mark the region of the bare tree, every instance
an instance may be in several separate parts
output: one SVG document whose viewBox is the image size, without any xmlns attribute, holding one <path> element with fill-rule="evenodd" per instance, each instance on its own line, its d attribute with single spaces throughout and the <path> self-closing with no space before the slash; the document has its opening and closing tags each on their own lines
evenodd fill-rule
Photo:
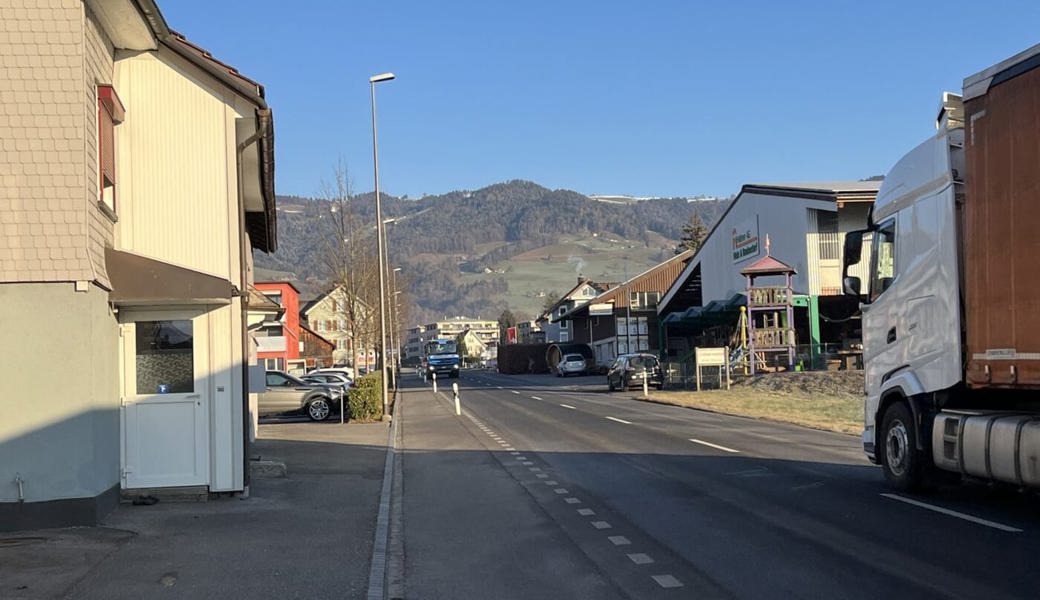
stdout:
<svg viewBox="0 0 1040 600">
<path fill-rule="evenodd" d="M 355 370 L 359 365 L 358 354 L 383 346 L 377 343 L 378 325 L 376 312 L 373 308 L 379 302 L 378 265 L 374 227 L 361 222 L 354 205 L 354 195 L 347 168 L 341 163 L 334 169 L 334 182 L 323 184 L 322 198 L 327 201 L 329 213 L 320 219 L 319 234 L 321 249 L 321 259 L 328 277 L 329 286 L 333 289 L 337 318 L 349 339 L 349 350 Z"/>
</svg>

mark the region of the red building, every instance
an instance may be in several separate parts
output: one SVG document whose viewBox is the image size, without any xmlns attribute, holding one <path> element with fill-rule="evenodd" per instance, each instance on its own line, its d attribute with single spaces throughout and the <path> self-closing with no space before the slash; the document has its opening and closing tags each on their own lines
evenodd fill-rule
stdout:
<svg viewBox="0 0 1040 600">
<path fill-rule="evenodd" d="M 257 332 L 258 360 L 269 370 L 298 371 L 304 369 L 304 362 L 301 358 L 301 332 L 299 316 L 299 290 L 290 282 L 255 282 L 254 287 L 270 299 L 283 307 L 284 311 L 279 324 L 266 326 Z"/>
</svg>

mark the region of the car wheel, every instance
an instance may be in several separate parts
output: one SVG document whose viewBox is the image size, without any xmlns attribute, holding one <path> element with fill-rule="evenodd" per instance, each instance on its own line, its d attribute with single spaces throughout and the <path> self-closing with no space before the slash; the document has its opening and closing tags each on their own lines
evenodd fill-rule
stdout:
<svg viewBox="0 0 1040 600">
<path fill-rule="evenodd" d="M 330 404 L 327 398 L 321 397 L 317 397 L 307 404 L 307 416 L 313 421 L 323 421 L 327 419 L 331 413 Z"/>
</svg>

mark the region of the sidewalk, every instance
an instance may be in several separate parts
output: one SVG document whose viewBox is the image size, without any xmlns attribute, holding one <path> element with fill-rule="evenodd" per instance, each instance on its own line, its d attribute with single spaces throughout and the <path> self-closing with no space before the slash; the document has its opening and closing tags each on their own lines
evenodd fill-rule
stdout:
<svg viewBox="0 0 1040 600">
<path fill-rule="evenodd" d="M 188 503 L 161 503 L 151 506 L 122 505 L 106 519 L 104 527 L 17 532 L 0 536 L 0 599 L 102 599 L 250 597 L 259 598 L 363 598 L 367 592 L 369 568 L 384 467 L 388 427 L 386 423 L 352 424 L 299 422 L 260 425 L 260 437 L 251 450 L 252 456 L 286 463 L 286 478 L 253 478 L 248 499 L 224 498 Z"/>
</svg>

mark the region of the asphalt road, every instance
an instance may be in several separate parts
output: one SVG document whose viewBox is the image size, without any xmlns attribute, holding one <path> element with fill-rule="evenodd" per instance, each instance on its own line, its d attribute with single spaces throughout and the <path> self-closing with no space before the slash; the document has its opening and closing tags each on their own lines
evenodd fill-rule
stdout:
<svg viewBox="0 0 1040 600">
<path fill-rule="evenodd" d="M 400 526 L 398 574 L 407 598 L 1036 598 L 1040 593 L 1034 568 L 1040 555 L 1040 505 L 1035 496 L 981 486 L 960 486 L 927 496 L 903 496 L 885 488 L 880 469 L 866 462 L 857 437 L 631 400 L 631 394 L 607 394 L 603 377 L 504 376 L 488 371 L 466 371 L 459 381 L 463 415 L 455 416 L 449 387 L 442 381 L 439 395 L 414 376 L 406 379 L 399 424 L 403 495 L 394 518 Z"/>
</svg>

